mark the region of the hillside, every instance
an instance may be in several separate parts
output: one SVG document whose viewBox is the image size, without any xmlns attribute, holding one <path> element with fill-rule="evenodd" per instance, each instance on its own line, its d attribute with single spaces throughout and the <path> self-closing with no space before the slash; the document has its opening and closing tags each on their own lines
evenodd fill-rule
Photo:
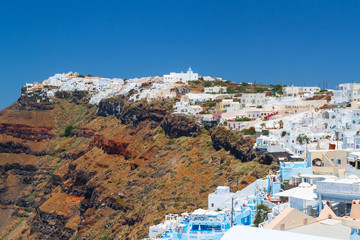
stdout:
<svg viewBox="0 0 360 240">
<path fill-rule="evenodd" d="M 18 102 L 0 112 L 0 217 L 0 239 L 141 239 L 147 236 L 149 226 L 160 222 L 167 213 L 179 213 L 207 207 L 207 195 L 215 190 L 217 185 L 229 185 L 233 191 L 243 188 L 257 178 L 264 176 L 275 166 L 271 156 L 258 154 L 251 148 L 255 139 L 241 136 L 221 128 L 207 130 L 197 124 L 195 119 L 169 115 L 171 102 L 157 102 L 150 105 L 143 101 L 130 104 L 120 97 L 100 102 L 99 106 L 87 104 L 80 96 L 68 95 L 55 97 L 51 103 L 37 103 L 21 97 Z"/>
</svg>

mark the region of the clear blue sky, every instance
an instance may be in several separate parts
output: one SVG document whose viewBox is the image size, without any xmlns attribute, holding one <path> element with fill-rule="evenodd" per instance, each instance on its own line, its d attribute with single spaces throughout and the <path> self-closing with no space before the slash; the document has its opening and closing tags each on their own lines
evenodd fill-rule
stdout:
<svg viewBox="0 0 360 240">
<path fill-rule="evenodd" d="M 208 0 L 198 1 L 176 0 L 160 1 L 35 1 L 14 1 L 2 1 L 0 9 L 0 75 L 2 85 L 0 89 L 0 110 L 13 102 L 19 97 L 21 86 L 28 82 L 41 81 L 54 74 L 71 71 L 109 77 L 131 77 L 160 75 L 173 71 L 186 70 L 190 65 L 195 72 L 204 75 L 218 76 L 228 80 L 237 81 L 272 83 L 311 85 L 322 83 L 325 78 L 331 88 L 341 82 L 358 81 L 360 72 L 359 62 L 360 52 L 360 1 L 343 0 L 335 1 L 302 0 L 266 1 L 251 0 L 217 1 Z"/>
</svg>

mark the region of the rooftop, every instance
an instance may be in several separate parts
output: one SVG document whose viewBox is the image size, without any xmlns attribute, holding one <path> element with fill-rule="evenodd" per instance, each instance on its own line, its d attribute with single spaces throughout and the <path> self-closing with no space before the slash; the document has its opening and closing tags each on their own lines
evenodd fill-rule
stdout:
<svg viewBox="0 0 360 240">
<path fill-rule="evenodd" d="M 265 239 L 288 240 L 334 240 L 334 238 L 326 237 L 321 237 L 313 235 L 309 235 L 301 234 L 296 232 L 292 232 L 272 230 L 260 228 L 249 227 L 239 226 L 235 226 L 225 233 L 225 235 L 220 239 L 225 240 L 232 240 L 245 239 L 260 240 Z M 344 239 L 346 238 L 341 238 Z"/>
<path fill-rule="evenodd" d="M 348 227 L 342 224 L 341 220 L 330 219 L 326 219 L 321 221 L 306 225 L 298 227 L 288 230 L 289 232 L 306 234 L 325 237 L 339 239 L 349 239 L 351 229 Z"/>
</svg>

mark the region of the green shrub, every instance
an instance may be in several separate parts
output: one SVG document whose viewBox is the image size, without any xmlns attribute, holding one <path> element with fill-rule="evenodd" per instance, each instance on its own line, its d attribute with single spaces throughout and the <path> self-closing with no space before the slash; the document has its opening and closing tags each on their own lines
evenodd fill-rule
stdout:
<svg viewBox="0 0 360 240">
<path fill-rule="evenodd" d="M 247 117 L 242 117 L 244 118 L 236 118 L 235 121 L 240 121 L 238 122 L 247 121 L 251 121 L 251 119 Z"/>
<path fill-rule="evenodd" d="M 204 186 L 203 186 L 199 189 L 199 193 L 205 193 L 210 190 Z"/>
<path fill-rule="evenodd" d="M 64 136 L 67 137 L 69 136 L 71 132 L 74 128 L 75 127 L 71 124 L 67 125 L 64 131 Z"/>
<path fill-rule="evenodd" d="M 253 127 L 248 128 L 250 129 L 243 129 L 241 132 L 242 134 L 247 135 L 255 135 L 256 133 L 255 128 Z"/>
<path fill-rule="evenodd" d="M 257 228 L 258 227 L 260 223 L 264 222 L 264 221 L 266 218 L 269 211 L 268 207 L 262 204 L 261 204 L 257 206 L 257 209 L 255 217 L 254 224 Z"/>
<path fill-rule="evenodd" d="M 212 85 L 213 84 L 209 81 L 208 81 L 204 83 L 204 87 L 211 87 Z"/>
</svg>

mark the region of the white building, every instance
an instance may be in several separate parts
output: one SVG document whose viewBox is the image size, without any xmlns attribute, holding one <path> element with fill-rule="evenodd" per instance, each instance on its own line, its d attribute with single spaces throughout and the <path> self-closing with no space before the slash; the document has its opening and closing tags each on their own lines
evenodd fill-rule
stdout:
<svg viewBox="0 0 360 240">
<path fill-rule="evenodd" d="M 243 106 L 261 106 L 265 104 L 266 102 L 265 93 L 243 93 L 242 95 L 241 102 Z"/>
<path fill-rule="evenodd" d="M 206 81 L 216 81 L 214 80 L 222 81 L 222 78 L 214 78 L 210 76 L 202 76 L 203 80 Z"/>
<path fill-rule="evenodd" d="M 163 80 L 166 82 L 178 82 L 180 81 L 186 83 L 189 81 L 193 81 L 198 80 L 198 73 L 193 73 L 192 69 L 189 67 L 188 71 L 185 73 L 182 72 L 180 73 L 171 72 L 169 75 L 165 75 L 163 76 Z"/>
<path fill-rule="evenodd" d="M 313 87 L 297 87 L 293 85 L 291 86 L 283 87 L 283 92 L 285 96 L 296 96 L 300 94 L 308 93 L 312 93 L 319 92 L 320 90 L 320 88 L 315 86 Z"/>
<path fill-rule="evenodd" d="M 219 86 L 214 86 L 212 87 L 205 87 L 204 90 L 205 93 L 224 93 L 228 90 L 226 89 L 228 88 Z"/>
<path fill-rule="evenodd" d="M 242 118 L 248 118 L 251 120 L 255 120 L 258 118 L 262 118 L 267 117 L 271 115 L 276 115 L 273 110 L 264 108 L 251 108 L 247 109 L 243 109 L 239 111 L 229 112 L 225 112 L 221 114 L 220 122 L 222 123 L 229 120 L 234 121 L 237 119 Z"/>
<path fill-rule="evenodd" d="M 231 228 L 224 235 L 221 239 L 224 240 L 235 240 L 244 239 L 263 240 L 267 239 L 286 240 L 334 240 L 334 238 L 324 237 L 312 235 L 296 233 L 296 232 L 281 231 L 271 230 L 263 228 L 250 227 L 238 225 Z"/>
<path fill-rule="evenodd" d="M 347 103 L 347 102 L 352 103 L 359 103 L 360 101 L 360 83 L 345 83 L 343 84 L 339 84 L 339 90 L 335 91 L 333 91 L 334 93 L 334 97 L 333 95 L 331 103 L 341 105 Z"/>
<path fill-rule="evenodd" d="M 351 203 L 355 199 L 360 199 L 360 180 L 358 177 L 351 175 L 346 178 L 342 179 L 327 179 L 323 181 L 316 182 L 316 188 L 315 192 L 318 197 L 319 208 L 321 211 L 322 207 L 322 201 L 333 201 L 338 202 Z"/>
<path fill-rule="evenodd" d="M 313 207 L 317 205 L 317 196 L 315 192 L 313 191 L 317 188 L 313 185 L 313 186 L 308 183 L 301 183 L 298 187 L 287 190 L 286 191 L 275 194 L 275 196 L 286 197 L 290 198 L 289 199 L 290 207 L 298 210 L 307 213 L 307 208 L 309 207 Z"/>
<path fill-rule="evenodd" d="M 216 113 L 222 113 L 227 112 L 227 113 L 239 111 L 242 109 L 242 104 L 239 102 L 234 102 L 233 99 L 223 99 L 222 101 L 216 104 L 216 110 L 215 108 Z"/>
<path fill-rule="evenodd" d="M 301 92 L 304 93 L 315 93 L 320 91 L 321 90 L 320 87 L 313 86 L 311 87 L 299 87 L 301 88 Z"/>
<path fill-rule="evenodd" d="M 203 109 L 201 106 L 197 105 L 190 105 L 190 103 L 189 102 L 179 101 L 181 102 L 176 102 L 174 107 L 175 111 L 172 113 L 177 114 L 195 115 L 196 115 L 200 113 Z"/>
<path fill-rule="evenodd" d="M 228 129 L 235 130 L 241 130 L 245 128 L 249 123 L 249 121 L 231 121 L 229 120 L 226 122 L 228 127 L 230 128 Z"/>
<path fill-rule="evenodd" d="M 221 209 L 225 208 L 225 203 L 235 194 L 230 192 L 230 188 L 227 186 L 218 186 L 215 192 L 208 195 L 208 209 L 210 210 L 214 210 Z"/>
<path fill-rule="evenodd" d="M 240 102 L 232 102 L 234 101 L 230 102 L 228 106 L 226 108 L 226 112 L 231 112 L 240 111 L 242 108 L 242 104 L 241 106 Z"/>
<path fill-rule="evenodd" d="M 211 94 L 195 93 L 190 93 L 186 94 L 186 95 L 191 103 L 200 102 L 202 102 L 216 99 L 219 96 L 217 95 Z"/>
</svg>

